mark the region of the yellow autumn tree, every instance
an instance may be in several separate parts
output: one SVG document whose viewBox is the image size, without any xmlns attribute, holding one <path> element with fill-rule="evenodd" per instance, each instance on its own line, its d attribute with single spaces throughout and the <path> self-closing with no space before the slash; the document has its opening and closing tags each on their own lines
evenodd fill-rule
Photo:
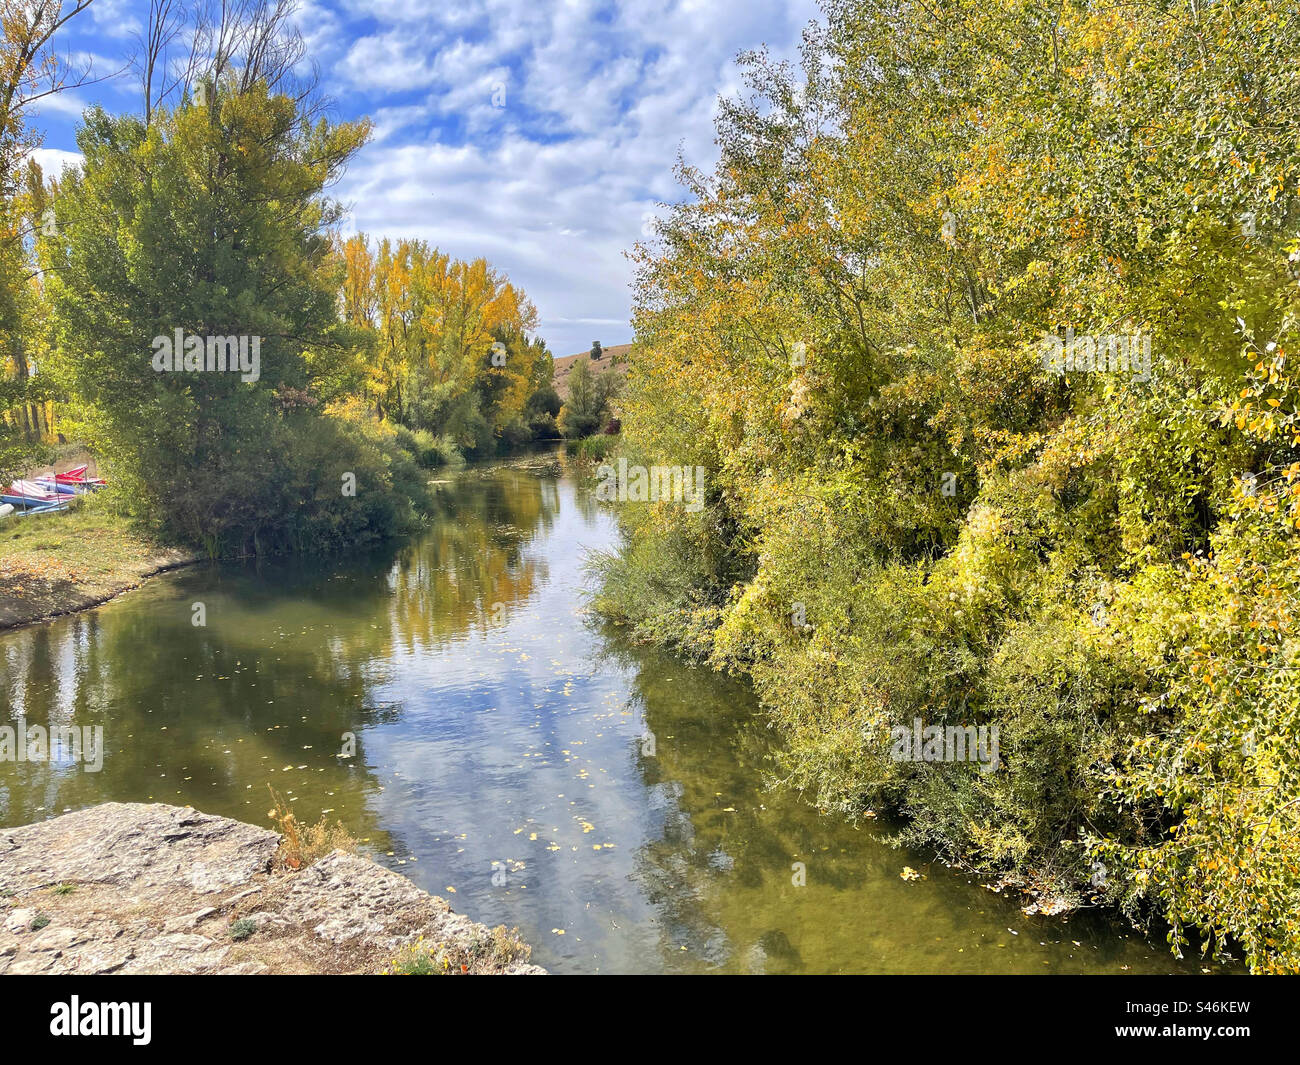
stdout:
<svg viewBox="0 0 1300 1065">
<path fill-rule="evenodd" d="M 368 330 L 372 351 L 365 377 L 366 396 L 380 416 L 409 427 L 450 435 L 462 449 L 478 450 L 513 432 L 518 435 L 527 400 L 550 379 L 550 357 L 541 341 L 530 338 L 538 323 L 537 310 L 523 293 L 482 258 L 469 262 L 459 261 L 419 240 L 380 240 L 376 246 L 362 233 L 342 242 L 337 251 L 344 263 L 342 303 L 347 321 Z"/>
</svg>

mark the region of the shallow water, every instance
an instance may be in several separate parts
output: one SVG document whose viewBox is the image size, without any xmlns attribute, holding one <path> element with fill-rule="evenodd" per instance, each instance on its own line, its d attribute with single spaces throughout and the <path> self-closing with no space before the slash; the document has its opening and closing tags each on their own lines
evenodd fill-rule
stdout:
<svg viewBox="0 0 1300 1065">
<path fill-rule="evenodd" d="M 1198 967 L 1097 918 L 1025 918 L 1015 904 L 940 866 L 877 842 L 873 827 L 820 816 L 795 796 L 764 787 L 771 739 L 745 686 L 626 642 L 583 617 L 583 552 L 615 543 L 613 517 L 554 463 L 538 462 L 443 475 L 438 518 L 419 540 L 387 552 L 340 559 L 203 566 L 166 575 L 96 610 L 0 636 L 0 724 L 103 726 L 105 757 L 98 773 L 77 762 L 0 762 L 0 825 L 19 825 L 108 800 L 179 803 L 270 827 L 268 784 L 289 799 L 299 819 L 339 818 L 375 858 L 484 923 L 514 925 L 534 947 L 533 960 L 555 972 L 780 972 L 994 973 L 1197 972 Z M 926 876 L 909 883 L 898 875 L 908 864 Z M 795 862 L 806 866 L 806 887 L 793 884 Z M 195 603 L 203 604 L 206 625 L 195 626 Z"/>
</svg>

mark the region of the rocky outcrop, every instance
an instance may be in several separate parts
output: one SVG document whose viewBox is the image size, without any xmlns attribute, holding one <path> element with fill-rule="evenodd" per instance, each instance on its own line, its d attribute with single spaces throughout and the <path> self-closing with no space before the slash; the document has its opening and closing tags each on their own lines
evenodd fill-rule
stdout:
<svg viewBox="0 0 1300 1065">
<path fill-rule="evenodd" d="M 490 930 L 451 910 L 447 903 L 366 858 L 337 851 L 295 872 L 273 872 L 273 859 L 281 838 L 276 833 L 233 820 L 168 805 L 109 803 L 22 828 L 0 829 L 0 973 L 378 973 L 392 968 L 399 956 L 433 962 L 421 971 L 522 974 L 541 973 L 505 930 Z"/>
</svg>

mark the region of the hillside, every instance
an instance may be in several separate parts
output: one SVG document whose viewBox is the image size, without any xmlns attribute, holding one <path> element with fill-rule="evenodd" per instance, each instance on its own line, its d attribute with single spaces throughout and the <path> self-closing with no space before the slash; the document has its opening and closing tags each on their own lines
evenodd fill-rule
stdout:
<svg viewBox="0 0 1300 1065">
<path fill-rule="evenodd" d="M 627 357 L 632 345 L 623 344 L 605 348 L 602 357 L 592 363 L 592 370 L 597 373 L 602 372 L 607 367 L 613 366 L 620 376 L 626 375 L 628 365 Z M 554 386 L 562 401 L 568 399 L 568 377 L 574 364 L 579 358 L 590 360 L 589 350 L 580 353 L 554 359 Z"/>
</svg>

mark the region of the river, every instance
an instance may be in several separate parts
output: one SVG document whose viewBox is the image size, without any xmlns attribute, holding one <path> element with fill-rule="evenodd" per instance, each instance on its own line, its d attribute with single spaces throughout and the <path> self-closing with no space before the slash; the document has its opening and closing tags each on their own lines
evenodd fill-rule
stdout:
<svg viewBox="0 0 1300 1065">
<path fill-rule="evenodd" d="M 518 926 L 538 963 L 557 973 L 753 972 L 784 973 L 1195 973 L 1199 968 L 1097 916 L 1025 917 L 1015 903 L 940 865 L 884 845 L 877 825 L 822 817 L 796 796 L 765 786 L 772 739 L 746 686 L 625 641 L 583 613 L 584 552 L 616 543 L 614 516 L 555 461 L 544 457 L 440 475 L 438 512 L 425 534 L 397 548 L 357 557 L 205 565 L 163 575 L 102 608 L 0 635 L 0 724 L 103 726 L 105 757 L 98 773 L 71 762 L 0 762 L 0 824 L 16 826 L 109 800 L 184 804 L 269 827 L 270 785 L 288 799 L 299 819 L 339 818 L 372 856 L 481 922 Z M 905 865 L 925 879 L 902 880 Z"/>
</svg>

